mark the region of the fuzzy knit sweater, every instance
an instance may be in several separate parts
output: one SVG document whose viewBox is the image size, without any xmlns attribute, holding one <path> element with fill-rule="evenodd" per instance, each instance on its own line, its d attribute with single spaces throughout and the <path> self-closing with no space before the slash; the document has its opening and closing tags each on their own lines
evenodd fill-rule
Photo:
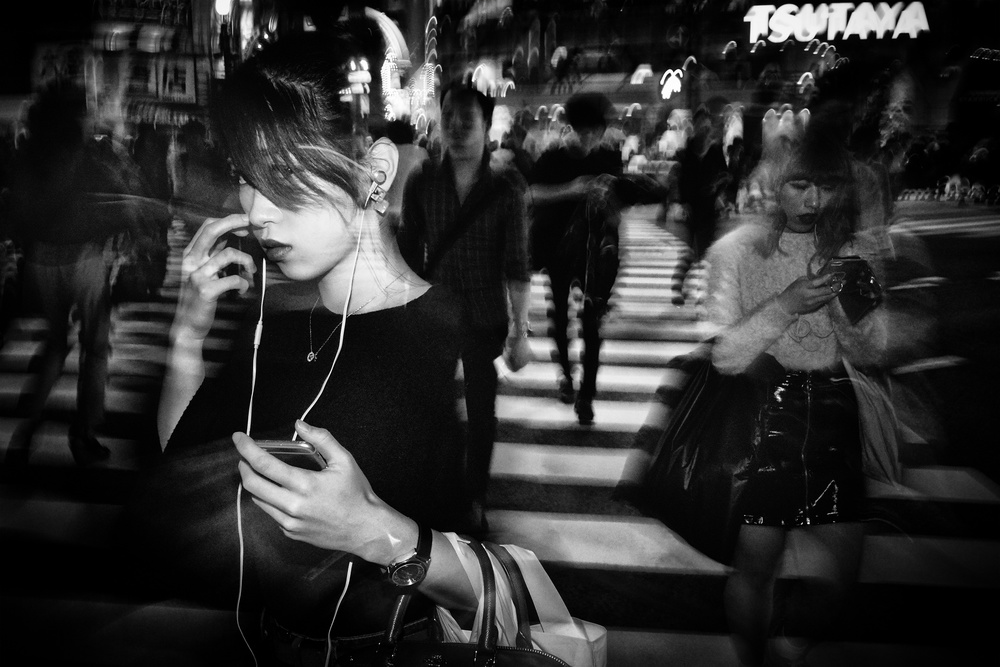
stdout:
<svg viewBox="0 0 1000 667">
<path fill-rule="evenodd" d="M 780 238 L 778 250 L 769 257 L 762 256 L 758 248 L 769 232 L 765 225 L 755 222 L 742 225 L 718 240 L 708 252 L 709 276 L 708 319 L 720 328 L 713 347 L 713 362 L 720 372 L 733 375 L 742 372 L 763 353 L 769 353 L 787 370 L 812 370 L 837 368 L 845 358 L 858 367 L 878 366 L 883 362 L 887 340 L 886 306 L 880 306 L 852 327 L 836 298 L 813 313 L 798 315 L 786 314 L 777 301 L 778 295 L 797 278 L 820 269 L 820 263 L 814 258 L 815 248 L 814 234 L 785 231 Z M 859 234 L 836 254 L 841 255 L 859 255 L 869 261 L 879 279 L 885 284 L 875 239 Z"/>
</svg>

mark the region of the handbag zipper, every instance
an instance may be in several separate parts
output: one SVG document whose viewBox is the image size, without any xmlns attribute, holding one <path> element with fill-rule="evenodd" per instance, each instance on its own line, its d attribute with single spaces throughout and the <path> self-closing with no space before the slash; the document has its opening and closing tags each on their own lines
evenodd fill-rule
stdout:
<svg viewBox="0 0 1000 667">
<path fill-rule="evenodd" d="M 496 650 L 508 650 L 542 655 L 550 659 L 555 662 L 555 664 L 567 667 L 571 667 L 571 665 L 554 655 L 538 649 L 507 646 L 498 646 Z M 491 660 L 489 664 L 495 663 L 495 656 Z"/>
<path fill-rule="evenodd" d="M 808 445 L 811 431 L 812 393 L 812 372 L 808 371 L 806 377 L 805 390 L 806 388 L 806 429 L 800 456 L 803 467 L 804 482 L 805 518 L 804 516 L 805 525 L 811 525 L 811 509 L 809 499 L 809 484 L 810 484 L 808 467 L 806 463 L 806 449 Z"/>
</svg>

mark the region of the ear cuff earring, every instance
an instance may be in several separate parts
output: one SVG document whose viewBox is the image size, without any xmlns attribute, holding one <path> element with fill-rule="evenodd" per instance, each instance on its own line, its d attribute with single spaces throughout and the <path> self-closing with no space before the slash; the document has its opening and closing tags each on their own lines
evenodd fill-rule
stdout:
<svg viewBox="0 0 1000 667">
<path fill-rule="evenodd" d="M 380 215 L 384 215 L 388 207 L 388 203 L 385 199 L 386 194 L 386 190 L 380 186 L 386 182 L 387 177 L 384 171 L 379 170 L 374 172 L 372 176 L 373 180 L 369 188 L 365 204 L 366 208 L 370 203 Z"/>
</svg>

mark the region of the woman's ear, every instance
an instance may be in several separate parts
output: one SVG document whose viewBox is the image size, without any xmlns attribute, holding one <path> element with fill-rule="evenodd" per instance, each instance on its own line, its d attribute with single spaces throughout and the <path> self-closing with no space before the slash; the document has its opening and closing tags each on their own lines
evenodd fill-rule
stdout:
<svg viewBox="0 0 1000 667">
<path fill-rule="evenodd" d="M 385 191 L 390 190 L 397 174 L 399 159 L 398 149 L 389 139 L 379 138 L 368 150 L 372 181 Z"/>
</svg>

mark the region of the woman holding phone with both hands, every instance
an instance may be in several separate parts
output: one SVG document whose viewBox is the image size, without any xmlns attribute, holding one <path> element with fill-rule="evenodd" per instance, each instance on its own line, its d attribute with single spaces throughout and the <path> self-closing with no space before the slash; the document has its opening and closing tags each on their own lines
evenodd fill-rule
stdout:
<svg viewBox="0 0 1000 667">
<path fill-rule="evenodd" d="M 463 543 L 447 530 L 468 530 L 463 521 L 468 502 L 459 477 L 460 435 L 455 392 L 459 314 L 449 294 L 414 275 L 398 253 L 391 216 L 380 213 L 386 192 L 394 183 L 399 156 L 391 143 L 380 139 L 369 148 L 352 130 L 349 107 L 341 102 L 350 51 L 326 33 L 285 36 L 252 57 L 228 79 L 218 111 L 219 127 L 239 179 L 239 197 L 244 213 L 205 221 L 183 253 L 183 285 L 174 324 L 158 423 L 164 455 L 145 492 L 146 529 L 186 581 L 199 591 L 218 590 L 212 601 L 240 603 L 241 629 L 262 643 L 252 643 L 256 659 L 264 664 L 332 664 L 356 647 L 379 640 L 401 591 L 419 591 L 407 616 L 416 632 L 435 603 L 459 614 L 476 610 L 480 585 L 474 555 L 462 560 Z M 206 378 L 203 350 L 222 294 L 260 287 L 263 279 L 249 254 L 225 245 L 224 235 L 249 233 L 288 281 L 265 287 L 262 302 L 237 336 L 231 359 L 212 378 Z M 316 448 L 327 464 L 319 473 L 285 463 L 258 446 L 257 439 L 306 441 Z M 222 270 L 235 265 L 242 270 L 231 276 Z"/>
<path fill-rule="evenodd" d="M 886 308 L 877 308 L 853 324 L 838 301 L 845 275 L 823 269 L 831 257 L 856 255 L 868 261 L 878 277 L 881 267 L 877 242 L 858 231 L 858 200 L 850 156 L 810 125 L 803 142 L 794 148 L 780 175 L 770 224 L 745 224 L 719 240 L 710 250 L 708 318 L 721 327 L 713 346 L 713 363 L 722 374 L 754 373 L 765 379 L 767 390 L 750 447 L 750 461 L 740 506 L 742 521 L 724 601 L 735 648 L 742 665 L 799 664 L 809 647 L 833 618 L 858 572 L 863 534 L 861 523 L 864 492 L 858 406 L 845 361 L 858 368 L 877 367 L 884 358 L 887 342 Z M 775 602 L 775 585 L 790 530 L 801 534 L 797 544 L 809 544 L 819 557 L 780 605 Z"/>
</svg>

